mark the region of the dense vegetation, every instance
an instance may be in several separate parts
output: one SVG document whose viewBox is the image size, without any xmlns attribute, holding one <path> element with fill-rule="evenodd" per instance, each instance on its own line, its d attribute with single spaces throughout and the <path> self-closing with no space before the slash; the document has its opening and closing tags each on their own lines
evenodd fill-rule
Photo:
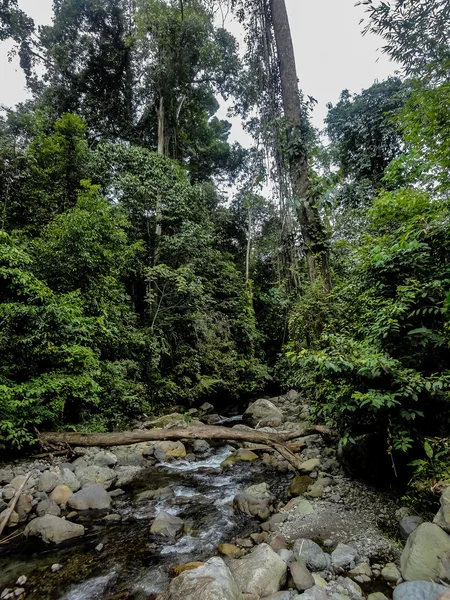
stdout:
<svg viewBox="0 0 450 600">
<path fill-rule="evenodd" d="M 447 0 L 366 3 L 367 28 L 386 38 L 385 51 L 404 66 L 404 73 L 354 95 L 345 90 L 326 118 L 326 139 L 312 130 L 306 115 L 314 102 L 301 99 L 302 120 L 295 124 L 295 136 L 283 116 L 287 90 L 281 88 L 269 2 L 231 3 L 247 32 L 248 52 L 240 59 L 233 36 L 217 24 L 215 3 L 201 0 L 54 0 L 54 23 L 37 31 L 15 0 L 8 0 L 0 6 L 0 39 L 14 39 L 33 99 L 4 113 L 0 125 L 0 368 L 0 440 L 5 447 L 22 447 L 33 441 L 36 428 L 72 428 L 87 431 L 125 427 L 135 418 L 166 405 L 186 405 L 213 399 L 224 404 L 276 387 L 296 386 L 311 403 L 313 418 L 336 427 L 346 443 L 374 430 L 384 437 L 387 452 L 410 450 L 419 439 L 447 436 L 450 429 L 450 96 Z M 255 139 L 254 149 L 228 143 L 230 124 L 217 117 L 219 95 L 227 99 Z M 308 173 L 307 202 L 295 194 L 302 184 L 294 179 L 296 155 Z M 312 210 L 320 240 L 320 251 L 311 248 L 303 217 Z M 266 178 L 274 180 L 274 198 L 262 193 Z M 429 462 L 439 443 L 424 443 Z M 312 276 L 310 256 L 319 264 Z"/>
</svg>

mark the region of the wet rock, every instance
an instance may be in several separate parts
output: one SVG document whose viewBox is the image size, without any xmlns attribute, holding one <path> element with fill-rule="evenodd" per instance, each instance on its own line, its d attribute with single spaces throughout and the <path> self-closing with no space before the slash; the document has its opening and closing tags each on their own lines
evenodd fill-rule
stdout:
<svg viewBox="0 0 450 600">
<path fill-rule="evenodd" d="M 395 583 L 401 578 L 401 574 L 397 566 L 393 563 L 389 563 L 382 569 L 381 574 L 385 581 L 391 583 Z"/>
<path fill-rule="evenodd" d="M 283 422 L 283 412 L 267 399 L 259 399 L 248 407 L 243 416 L 244 423 L 245 422 L 253 427 L 259 426 L 260 427 L 279 427 Z"/>
<path fill-rule="evenodd" d="M 401 570 L 403 578 L 407 581 L 422 580 L 433 580 L 437 578 L 441 561 L 443 557 L 450 554 L 450 536 L 441 529 L 438 525 L 430 523 L 423 523 L 410 535 L 407 542 L 401 557 Z"/>
<path fill-rule="evenodd" d="M 124 486 L 128 486 L 132 484 L 134 479 L 142 472 L 143 468 L 139 466 L 120 466 L 115 469 L 117 478 L 114 484 L 120 488 Z"/>
<path fill-rule="evenodd" d="M 211 414 L 210 416 L 209 414 L 206 420 L 206 421 L 208 425 L 217 425 L 219 422 L 220 424 L 221 419 L 220 415 L 216 414 Z"/>
<path fill-rule="evenodd" d="M 257 485 L 251 486 L 235 497 L 233 503 L 234 507 L 240 512 L 249 516 L 258 517 L 263 520 L 267 519 L 270 515 L 272 511 L 274 500 L 267 483 L 262 483 Z"/>
<path fill-rule="evenodd" d="M 178 459 L 183 459 L 186 455 L 186 449 L 182 442 L 178 441 L 163 441 L 155 443 L 155 448 L 155 453 L 158 448 L 164 452 L 166 456 L 171 457 Z"/>
<path fill-rule="evenodd" d="M 88 510 L 95 509 L 99 510 L 108 509 L 111 504 L 111 498 L 107 491 L 100 484 L 96 484 L 86 487 L 71 495 L 67 502 L 68 506 L 76 510 Z"/>
<path fill-rule="evenodd" d="M 317 458 L 312 458 L 310 459 L 305 461 L 300 465 L 299 470 L 303 473 L 308 474 L 316 470 L 320 465 L 320 460 Z"/>
<path fill-rule="evenodd" d="M 74 491 L 66 485 L 59 485 L 54 489 L 50 495 L 50 500 L 54 501 L 56 504 L 60 505 L 67 504 L 68 499 L 70 498 Z"/>
<path fill-rule="evenodd" d="M 287 567 L 286 563 L 266 544 L 261 544 L 251 553 L 240 559 L 230 561 L 229 566 L 231 572 L 241 592 L 246 593 L 256 594 L 262 597 L 269 596 L 279 591 L 286 581 Z"/>
<path fill-rule="evenodd" d="M 199 567 L 204 565 L 206 563 L 202 562 L 191 562 L 182 565 L 178 565 L 171 567 L 170 572 L 171 570 L 171 574 L 177 576 L 186 571 L 197 569 Z"/>
<path fill-rule="evenodd" d="M 100 485 L 106 490 L 110 488 L 116 478 L 116 475 L 114 471 L 108 467 L 101 467 L 94 465 L 81 469 L 77 468 L 75 472 L 76 476 L 78 477 L 83 488 L 93 485 Z"/>
<path fill-rule="evenodd" d="M 291 482 L 288 491 L 288 496 L 293 497 L 300 496 L 306 493 L 310 485 L 314 483 L 313 479 L 307 475 L 297 475 Z"/>
<path fill-rule="evenodd" d="M 16 527 L 18 524 L 20 519 L 18 514 L 14 511 L 12 511 L 7 524 L 7 527 L 12 528 L 12 527 Z M 0 514 L 0 523 L 2 523 L 6 517 L 7 509 L 6 509 L 1 513 Z"/>
<path fill-rule="evenodd" d="M 50 471 L 46 471 L 40 475 L 38 483 L 38 490 L 42 492 L 49 493 L 56 487 L 62 483 L 59 473 L 54 472 Z"/>
<path fill-rule="evenodd" d="M 314 579 L 312 575 L 308 570 L 304 563 L 295 561 L 297 562 L 290 563 L 289 566 L 290 573 L 296 589 L 299 591 L 304 591 L 314 587 L 315 583 Z"/>
<path fill-rule="evenodd" d="M 326 570 L 330 563 L 330 557 L 312 540 L 300 538 L 296 540 L 293 549 L 295 559 L 298 561 L 304 562 L 308 569 L 314 572 L 318 572 Z"/>
<path fill-rule="evenodd" d="M 155 490 L 147 490 L 142 492 L 137 495 L 136 500 L 138 502 L 157 499 L 158 500 L 171 498 L 175 495 L 173 491 L 170 487 L 162 487 L 164 488 L 159 488 Z"/>
<path fill-rule="evenodd" d="M 235 451 L 221 463 L 221 467 L 227 467 L 240 462 L 252 462 L 258 459 L 258 455 L 251 451 L 243 448 L 240 448 Z"/>
<path fill-rule="evenodd" d="M 192 570 L 187 570 L 182 573 L 171 582 L 169 589 L 166 593 L 162 595 L 162 600 L 243 600 L 240 592 L 234 580 L 230 571 L 221 558 L 216 557 L 209 560 L 203 565 Z"/>
<path fill-rule="evenodd" d="M 219 544 L 218 551 L 219 553 L 230 558 L 239 558 L 242 554 L 242 550 L 236 546 L 232 544 L 229 544 L 225 543 L 220 545 Z"/>
<path fill-rule="evenodd" d="M 85 532 L 84 526 L 76 524 L 56 516 L 46 515 L 45 516 L 34 519 L 27 525 L 24 531 L 25 537 L 40 537 L 45 543 L 52 542 L 57 543 L 77 537 L 83 536 Z"/>
<path fill-rule="evenodd" d="M 122 518 L 120 514 L 111 514 L 104 516 L 102 520 L 108 522 L 119 522 L 123 519 Z"/>
<path fill-rule="evenodd" d="M 202 455 L 203 454 L 205 454 L 210 451 L 211 447 L 210 447 L 209 443 L 204 440 L 195 440 L 193 444 L 193 449 L 194 453 Z"/>
<path fill-rule="evenodd" d="M 16 505 L 15 510 L 18 515 L 21 522 L 25 520 L 33 508 L 33 497 L 29 494 L 21 494 L 21 495 Z"/>
<path fill-rule="evenodd" d="M 404 516 L 400 522 L 400 533 L 403 540 L 407 541 L 408 537 L 424 522 L 422 518 L 418 516 Z"/>
<path fill-rule="evenodd" d="M 414 581 L 400 584 L 394 591 L 393 600 L 447 600 L 450 589 L 447 587 L 425 581 Z"/>
<path fill-rule="evenodd" d="M 63 468 L 60 473 L 61 484 L 66 486 L 70 488 L 73 492 L 77 492 L 82 487 L 80 482 L 71 469 Z"/>
<path fill-rule="evenodd" d="M 39 518 L 47 514 L 55 516 L 60 516 L 61 511 L 57 503 L 49 498 L 40 501 L 36 507 L 36 513 Z"/>
<path fill-rule="evenodd" d="M 215 409 L 213 405 L 207 402 L 205 402 L 199 407 L 199 411 L 204 414 L 208 414 L 212 413 Z"/>
<path fill-rule="evenodd" d="M 353 567 L 358 558 L 358 554 L 356 550 L 351 546 L 340 543 L 332 553 L 331 555 L 332 567 L 339 569 L 345 569 L 349 567 Z"/>
<path fill-rule="evenodd" d="M 448 487 L 441 496 L 440 501 L 440 509 L 435 517 L 433 522 L 441 527 L 446 532 L 450 533 L 450 487 Z"/>
<path fill-rule="evenodd" d="M 175 539 L 182 533 L 184 526 L 183 520 L 164 511 L 161 511 L 157 516 L 151 527 L 150 531 L 154 535 Z"/>
<path fill-rule="evenodd" d="M 102 451 L 93 456 L 92 463 L 95 465 L 103 467 L 113 467 L 117 464 L 118 460 L 116 455 L 111 452 L 106 451 Z"/>
<path fill-rule="evenodd" d="M 14 474 L 11 468 L 8 467 L 0 469 L 0 485 L 5 485 L 10 483 L 14 478 Z"/>
</svg>

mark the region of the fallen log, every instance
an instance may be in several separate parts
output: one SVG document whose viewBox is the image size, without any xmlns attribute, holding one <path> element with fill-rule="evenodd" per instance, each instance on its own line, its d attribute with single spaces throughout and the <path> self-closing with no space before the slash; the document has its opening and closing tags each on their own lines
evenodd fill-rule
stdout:
<svg viewBox="0 0 450 600">
<path fill-rule="evenodd" d="M 0 535 L 2 534 L 4 529 L 9 521 L 10 518 L 20 497 L 23 490 L 27 482 L 31 475 L 31 473 L 28 473 L 24 480 L 16 492 L 8 507 L 5 512 L 3 520 L 0 524 Z"/>
</svg>

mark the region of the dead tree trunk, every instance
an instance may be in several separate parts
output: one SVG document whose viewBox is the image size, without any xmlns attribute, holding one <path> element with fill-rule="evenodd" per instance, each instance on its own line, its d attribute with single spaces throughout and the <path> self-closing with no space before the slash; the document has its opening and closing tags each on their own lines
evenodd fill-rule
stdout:
<svg viewBox="0 0 450 600">
<path fill-rule="evenodd" d="M 323 281 L 324 289 L 328 292 L 331 288 L 331 280 L 327 236 L 321 220 L 317 204 L 311 197 L 309 192 L 308 163 L 306 151 L 303 144 L 302 127 L 302 108 L 298 85 L 298 80 L 294 50 L 285 0 L 270 0 L 272 22 L 278 55 L 281 87 L 285 117 L 289 125 L 288 130 L 289 157 L 291 186 L 297 205 L 297 215 L 303 239 L 309 277 L 310 281 L 315 281 L 321 274 Z"/>
</svg>

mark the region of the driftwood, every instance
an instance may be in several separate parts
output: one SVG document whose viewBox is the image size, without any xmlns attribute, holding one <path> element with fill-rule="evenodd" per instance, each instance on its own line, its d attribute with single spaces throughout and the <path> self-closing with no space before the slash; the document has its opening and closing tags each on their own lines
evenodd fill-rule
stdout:
<svg viewBox="0 0 450 600">
<path fill-rule="evenodd" d="M 47 432 L 39 434 L 41 445 L 47 449 L 49 445 L 64 446 L 81 446 L 85 447 L 94 446 L 106 447 L 133 444 L 151 441 L 190 439 L 206 439 L 247 441 L 266 445 L 273 448 L 283 456 L 296 470 L 300 470 L 302 461 L 292 452 L 288 445 L 289 440 L 316 433 L 331 434 L 331 429 L 321 426 L 308 428 L 304 430 L 290 431 L 276 434 L 255 430 L 238 429 L 215 426 L 204 425 L 188 427 L 177 427 L 165 429 L 146 430 L 129 432 L 93 433 L 61 432 Z"/>
<path fill-rule="evenodd" d="M 11 501 L 5 513 L 3 521 L 0 524 L 0 535 L 2 534 L 4 529 L 9 521 L 10 518 L 18 501 L 25 486 L 27 482 L 31 475 L 31 473 L 28 473 L 24 480 L 18 489 L 15 495 Z"/>
</svg>

